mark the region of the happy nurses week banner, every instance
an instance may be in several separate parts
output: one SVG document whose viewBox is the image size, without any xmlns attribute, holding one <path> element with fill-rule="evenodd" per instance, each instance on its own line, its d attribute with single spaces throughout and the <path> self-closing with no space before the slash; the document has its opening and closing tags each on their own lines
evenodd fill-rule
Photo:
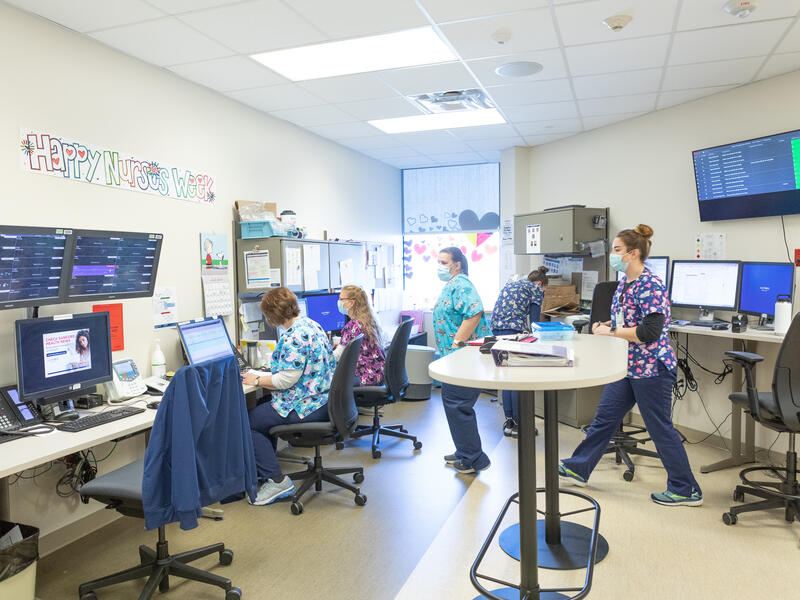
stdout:
<svg viewBox="0 0 800 600">
<path fill-rule="evenodd" d="M 215 178 L 207 174 L 169 165 L 152 160 L 145 160 L 117 150 L 93 145 L 57 136 L 53 133 L 22 128 L 20 132 L 20 166 L 24 171 L 86 182 L 111 188 L 141 192 L 193 202 L 213 204 L 215 200 Z"/>
</svg>

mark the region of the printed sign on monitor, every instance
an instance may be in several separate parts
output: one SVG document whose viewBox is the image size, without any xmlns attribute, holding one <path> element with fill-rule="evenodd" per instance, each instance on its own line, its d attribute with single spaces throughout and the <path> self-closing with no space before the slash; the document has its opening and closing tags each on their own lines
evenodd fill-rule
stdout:
<svg viewBox="0 0 800 600">
<path fill-rule="evenodd" d="M 46 378 L 62 375 L 69 373 L 91 369 L 91 356 L 89 331 L 85 329 L 48 333 L 42 335 L 44 350 L 44 365 Z"/>
</svg>

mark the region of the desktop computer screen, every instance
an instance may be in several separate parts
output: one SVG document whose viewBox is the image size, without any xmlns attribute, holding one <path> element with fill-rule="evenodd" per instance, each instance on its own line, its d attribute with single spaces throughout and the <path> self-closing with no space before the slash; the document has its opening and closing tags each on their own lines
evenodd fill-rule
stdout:
<svg viewBox="0 0 800 600">
<path fill-rule="evenodd" d="M 143 297 L 152 296 L 154 289 L 162 239 L 162 234 L 156 234 L 125 232 L 75 231 L 67 294 L 69 300 L 88 300 Z"/>
<path fill-rule="evenodd" d="M 70 392 L 83 393 L 91 390 L 85 389 L 112 380 L 112 361 L 109 312 L 97 312 L 85 314 L 73 315 L 69 318 L 49 317 L 16 321 L 16 355 L 18 378 L 18 389 L 23 400 L 47 404 L 49 399 L 56 401 Z"/>
<path fill-rule="evenodd" d="M 653 273 L 658 276 L 668 289 L 669 284 L 668 280 L 669 270 L 669 257 L 663 256 L 652 256 L 644 261 L 645 266 Z M 619 281 L 624 273 L 625 272 L 617 272 L 617 280 Z"/>
<path fill-rule="evenodd" d="M 183 347 L 190 364 L 194 364 L 205 361 L 233 355 L 234 351 L 224 322 L 218 318 L 194 322 L 178 324 L 178 329 Z"/>
<path fill-rule="evenodd" d="M 681 261 L 675 260 L 673 264 L 670 286 L 670 298 L 672 306 L 728 310 L 736 310 L 738 305 L 738 295 L 741 264 L 737 261 Z"/>
<path fill-rule="evenodd" d="M 739 310 L 744 313 L 759 315 L 764 314 L 773 317 L 775 304 L 778 294 L 793 296 L 794 272 L 794 265 L 790 263 L 743 262 L 740 291 Z"/>
<path fill-rule="evenodd" d="M 339 312 L 338 307 L 338 294 L 328 294 L 309 296 L 305 297 L 307 316 L 318 323 L 324 331 L 337 331 L 342 329 L 345 324 L 345 315 Z"/>
<path fill-rule="evenodd" d="M 4 309 L 51 304 L 60 301 L 62 274 L 70 235 L 64 229 L 4 226 L 0 228 L 0 308 Z"/>
</svg>

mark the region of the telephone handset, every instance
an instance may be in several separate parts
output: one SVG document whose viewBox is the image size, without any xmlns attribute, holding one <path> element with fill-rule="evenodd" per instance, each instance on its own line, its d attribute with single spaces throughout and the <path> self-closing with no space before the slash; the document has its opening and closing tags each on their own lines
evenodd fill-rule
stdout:
<svg viewBox="0 0 800 600">
<path fill-rule="evenodd" d="M 252 367 L 248 361 L 237 347 L 233 348 L 236 357 L 240 373 L 244 373 L 248 370 L 252 369 Z"/>
<path fill-rule="evenodd" d="M 16 385 L 9 385 L 0 388 L 0 431 L 12 431 L 38 424 L 44 421 L 34 403 L 23 401 L 20 397 Z"/>
<path fill-rule="evenodd" d="M 142 379 L 138 368 L 132 359 L 123 359 L 112 363 L 112 381 L 105 384 L 108 402 L 118 402 L 144 394 L 147 390 L 147 386 Z"/>
</svg>

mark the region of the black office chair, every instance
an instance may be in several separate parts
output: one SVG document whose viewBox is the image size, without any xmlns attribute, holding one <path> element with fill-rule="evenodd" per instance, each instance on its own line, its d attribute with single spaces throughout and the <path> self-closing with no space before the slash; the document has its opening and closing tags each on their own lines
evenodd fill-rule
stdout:
<svg viewBox="0 0 800 600">
<path fill-rule="evenodd" d="M 764 358 L 756 354 L 737 351 L 725 351 L 726 355 L 743 368 L 745 376 L 746 392 L 733 393 L 729 397 L 732 402 L 746 404 L 749 412 L 755 421 L 774 431 L 789 433 L 789 445 L 786 455 L 786 467 L 762 466 L 746 468 L 740 472 L 741 485 L 737 485 L 733 494 L 734 501 L 743 502 L 746 494 L 758 497 L 761 501 L 731 507 L 722 517 L 725 524 L 732 525 L 738 521 L 738 513 L 783 508 L 786 521 L 800 520 L 800 486 L 797 479 L 797 457 L 795 447 L 795 434 L 800 432 L 800 313 L 793 320 L 779 351 L 773 375 L 772 392 L 758 392 L 755 384 L 753 369 Z M 756 471 L 767 471 L 778 477 L 778 481 L 753 481 L 747 477 Z"/>
<path fill-rule="evenodd" d="M 657 452 L 644 449 L 638 446 L 651 441 L 651 437 L 640 437 L 647 434 L 646 427 L 630 424 L 620 424 L 619 430 L 612 438 L 604 454 L 614 454 L 617 465 L 625 463 L 626 469 L 623 475 L 623 479 L 629 482 L 634 479 L 635 467 L 630 455 L 644 456 L 654 458 L 660 458 Z M 593 292 L 591 312 L 589 320 L 576 321 L 574 325 L 580 333 L 587 324 L 591 329 L 591 323 L 609 321 L 611 317 L 611 306 L 618 282 L 614 281 L 599 282 L 595 287 Z M 684 436 L 678 431 L 680 438 L 685 441 Z M 585 434 L 588 430 L 588 426 L 582 429 Z"/>
<path fill-rule="evenodd" d="M 379 409 L 388 404 L 401 401 L 408 386 L 408 380 L 405 368 L 405 364 L 408 341 L 413 324 L 413 320 L 404 320 L 395 332 L 387 353 L 384 368 L 384 384 L 377 386 L 361 386 L 354 389 L 355 399 L 357 406 L 373 409 L 373 423 L 369 425 L 359 425 L 351 437 L 358 438 L 368 435 L 372 435 L 372 457 L 376 459 L 381 458 L 380 441 L 380 435 L 410 440 L 415 450 L 421 449 L 422 443 L 414 436 L 409 434 L 402 424 L 381 426 L 380 420 Z"/>
<path fill-rule="evenodd" d="M 314 485 L 316 491 L 322 491 L 322 480 L 349 490 L 355 494 L 354 502 L 361 507 L 366 503 L 367 497 L 361 493 L 359 488 L 344 481 L 339 475 L 352 474 L 355 483 L 363 482 L 363 467 L 343 467 L 327 468 L 323 466 L 320 450 L 321 445 L 335 444 L 339 440 L 345 440 L 355 431 L 358 415 L 353 395 L 353 382 L 356 364 L 361 348 L 362 336 L 358 336 L 346 346 L 336 367 L 328 394 L 328 405 L 329 421 L 323 422 L 300 423 L 276 426 L 269 430 L 269 435 L 279 437 L 294 446 L 306 448 L 314 447 L 315 453 L 313 465 L 309 465 L 307 470 L 289 474 L 292 481 L 303 481 L 292 497 L 291 509 L 293 514 L 298 515 L 302 513 L 304 508 L 300 498 Z"/>
</svg>

